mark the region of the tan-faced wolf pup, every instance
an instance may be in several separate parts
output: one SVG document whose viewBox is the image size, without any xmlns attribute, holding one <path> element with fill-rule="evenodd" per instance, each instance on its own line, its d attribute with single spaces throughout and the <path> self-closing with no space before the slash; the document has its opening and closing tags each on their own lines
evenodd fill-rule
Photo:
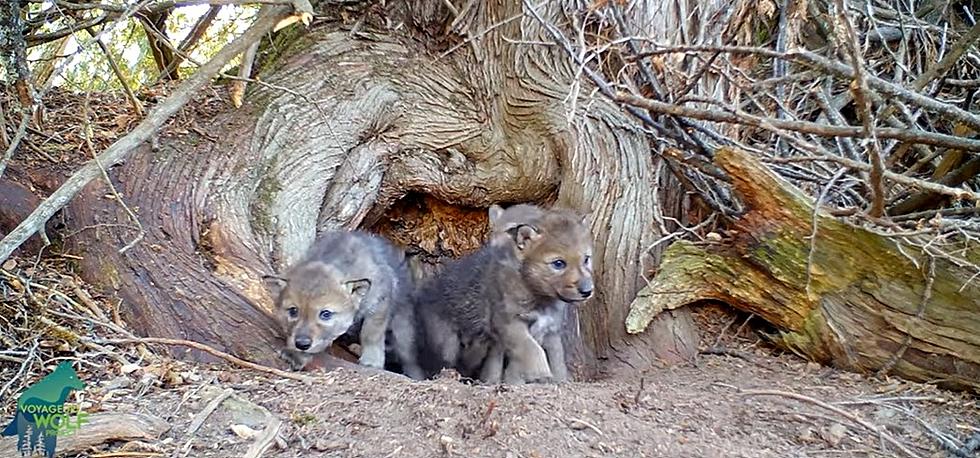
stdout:
<svg viewBox="0 0 980 458">
<path fill-rule="evenodd" d="M 276 301 L 276 311 L 286 337 L 286 344 L 283 355 L 295 370 L 302 369 L 315 355 L 328 349 L 337 338 L 346 333 L 358 336 L 361 346 L 360 365 L 383 369 L 385 364 L 385 339 L 392 303 L 410 292 L 410 278 L 404 262 L 404 252 L 382 238 L 360 231 L 329 231 L 319 237 L 302 260 L 293 266 L 281 277 L 266 277 Z"/>
<path fill-rule="evenodd" d="M 531 285 L 551 284 L 556 287 L 554 295 L 538 294 L 537 306 L 518 316 L 527 324 L 532 337 L 544 350 L 552 375 L 551 380 L 557 382 L 569 380 L 561 336 L 568 304 L 582 302 L 591 296 L 593 287 L 591 258 L 592 252 L 592 238 L 585 218 L 580 219 L 580 223 L 555 226 L 547 223 L 549 211 L 533 205 L 521 204 L 502 209 L 498 206 L 490 207 L 491 243 L 503 244 L 517 242 L 508 236 L 513 229 L 522 225 L 542 228 L 542 235 L 547 238 L 536 246 L 536 252 L 530 252 L 521 267 Z M 504 358 L 506 351 L 501 344 L 490 349 L 481 369 L 480 379 L 487 383 L 498 383 L 502 380 L 512 384 L 526 382 L 517 367 Z M 534 268 L 534 263 L 525 261 L 536 258 L 556 260 L 560 258 L 565 261 L 565 268 L 559 271 L 552 265 L 550 270 Z"/>
<path fill-rule="evenodd" d="M 535 327 L 541 317 L 555 314 L 550 309 L 559 301 L 563 303 L 584 300 L 592 294 L 591 265 L 591 237 L 582 217 L 566 210 L 547 210 L 530 223 L 507 223 L 506 219 L 514 215 L 502 213 L 495 206 L 490 213 L 510 241 L 505 243 L 502 235 L 496 233 L 487 245 L 474 253 L 448 264 L 442 271 L 421 285 L 413 298 L 419 326 L 417 340 L 421 371 L 429 376 L 443 367 L 455 367 L 463 376 L 475 378 L 488 374 L 493 382 L 500 379 L 498 368 L 495 381 L 492 370 L 481 370 L 489 353 L 495 359 L 489 363 L 502 368 L 505 355 L 509 363 L 509 382 L 549 381 L 553 376 L 543 343 L 552 350 L 559 377 L 566 377 L 560 333 L 548 331 L 561 328 L 543 320 Z M 526 205 L 518 210 L 533 217 L 538 211 Z M 532 328 L 540 337 L 540 344 L 532 334 Z M 545 338 L 553 333 L 558 338 Z"/>
</svg>

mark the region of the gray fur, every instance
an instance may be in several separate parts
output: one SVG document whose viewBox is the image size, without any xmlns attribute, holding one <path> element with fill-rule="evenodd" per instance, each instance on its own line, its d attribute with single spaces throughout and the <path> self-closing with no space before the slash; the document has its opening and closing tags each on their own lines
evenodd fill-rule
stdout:
<svg viewBox="0 0 980 458">
<path fill-rule="evenodd" d="M 341 335 L 355 333 L 360 341 L 361 351 L 360 364 L 383 369 L 385 361 L 385 338 L 393 303 L 410 293 L 411 283 L 404 261 L 404 253 L 385 239 L 360 231 L 330 231 L 321 235 L 301 261 L 287 271 L 279 290 L 273 292 L 276 297 L 277 310 L 286 333 L 287 345 L 284 354 L 296 368 L 301 368 L 317 353 L 324 351 Z M 295 340 L 298 334 L 313 336 L 313 345 L 304 350 L 297 348 Z M 333 312 L 332 318 L 323 321 L 318 315 L 325 309 Z M 288 310 L 293 307 L 301 309 L 296 317 L 290 317 Z"/>
</svg>

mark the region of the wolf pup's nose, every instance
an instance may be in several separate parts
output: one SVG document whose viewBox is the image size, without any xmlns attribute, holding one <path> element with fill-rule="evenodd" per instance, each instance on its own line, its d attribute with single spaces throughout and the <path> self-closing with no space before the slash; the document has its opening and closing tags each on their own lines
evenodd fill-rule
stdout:
<svg viewBox="0 0 980 458">
<path fill-rule="evenodd" d="M 296 348 L 300 350 L 307 350 L 311 347 L 312 343 L 312 339 L 307 336 L 296 336 L 294 343 Z"/>
<path fill-rule="evenodd" d="M 583 299 L 589 298 L 592 295 L 593 289 L 591 282 L 583 282 L 577 286 L 577 290 Z"/>
</svg>

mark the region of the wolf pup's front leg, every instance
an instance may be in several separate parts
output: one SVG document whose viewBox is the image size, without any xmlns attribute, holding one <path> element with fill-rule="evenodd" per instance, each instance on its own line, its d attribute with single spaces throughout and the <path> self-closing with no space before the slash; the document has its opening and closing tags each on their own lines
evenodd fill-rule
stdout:
<svg viewBox="0 0 980 458">
<path fill-rule="evenodd" d="M 359 336 L 361 347 L 361 354 L 359 358 L 359 363 L 364 366 L 383 369 L 385 362 L 385 338 L 389 320 L 388 304 L 379 304 L 378 308 L 373 315 L 365 317 Z"/>
<path fill-rule="evenodd" d="M 542 346 L 547 356 L 548 362 L 552 375 L 552 380 L 557 383 L 568 381 L 568 373 L 565 361 L 565 357 L 561 334 L 557 332 L 552 332 L 544 335 L 542 342 Z"/>
<path fill-rule="evenodd" d="M 539 382 L 548 381 L 552 376 L 545 351 L 531 336 L 527 325 L 522 320 L 514 320 L 502 326 L 501 335 L 509 362 L 508 369 L 505 373 L 507 380 L 505 382 L 510 383 Z"/>
</svg>

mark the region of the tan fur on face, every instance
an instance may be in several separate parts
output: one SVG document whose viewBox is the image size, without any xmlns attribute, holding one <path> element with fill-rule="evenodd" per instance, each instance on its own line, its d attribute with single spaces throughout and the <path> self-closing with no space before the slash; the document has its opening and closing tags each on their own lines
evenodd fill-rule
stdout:
<svg viewBox="0 0 980 458">
<path fill-rule="evenodd" d="M 582 217 L 566 210 L 556 210 L 548 212 L 531 225 L 533 230 L 525 231 L 527 239 L 519 253 L 522 276 L 534 293 L 540 296 L 557 298 L 566 302 L 577 302 L 587 299 L 593 289 L 593 270 L 591 258 L 593 253 L 592 236 Z M 519 239 L 522 233 L 515 234 Z M 522 240 L 518 240 L 519 247 Z"/>
<path fill-rule="evenodd" d="M 290 350 L 317 353 L 325 350 L 338 337 L 348 330 L 353 322 L 361 298 L 351 281 L 341 281 L 341 274 L 328 265 L 318 262 L 311 262 L 298 266 L 290 274 L 278 300 L 278 313 L 287 337 L 287 346 Z M 300 350 L 295 347 L 296 338 L 302 336 L 309 337 L 312 341 L 312 346 L 306 350 Z M 332 313 L 328 321 L 321 319 L 321 313 L 326 310 Z M 297 309 L 294 317 L 289 312 L 291 308 Z"/>
</svg>

